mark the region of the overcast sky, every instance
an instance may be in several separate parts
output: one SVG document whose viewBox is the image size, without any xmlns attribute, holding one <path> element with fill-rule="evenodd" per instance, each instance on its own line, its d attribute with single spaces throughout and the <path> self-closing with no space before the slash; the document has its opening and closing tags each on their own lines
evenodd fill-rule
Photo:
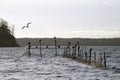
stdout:
<svg viewBox="0 0 120 80">
<path fill-rule="evenodd" d="M 65 37 L 69 38 L 73 37 L 92 38 L 105 38 L 120 37 L 120 0 L 0 0 L 0 17 L 6 20 L 10 25 L 14 25 L 15 27 L 15 37 L 40 37 L 52 37 L 57 36 L 55 37 L 60 37 L 64 38 Z M 32 25 L 31 23 L 30 28 L 21 29 L 22 27 L 23 26 L 27 24 L 27 22 L 32 22 Z"/>
</svg>

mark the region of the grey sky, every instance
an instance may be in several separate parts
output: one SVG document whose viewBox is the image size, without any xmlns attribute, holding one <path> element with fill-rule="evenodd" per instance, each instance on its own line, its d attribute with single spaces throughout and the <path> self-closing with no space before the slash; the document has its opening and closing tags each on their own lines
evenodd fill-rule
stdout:
<svg viewBox="0 0 120 80">
<path fill-rule="evenodd" d="M 13 24 L 15 25 L 15 36 L 18 37 L 51 37 L 55 36 L 60 37 L 80 37 L 99 38 L 119 37 L 120 37 L 120 0 L 0 0 L 0 17 L 4 19 L 10 23 L 10 25 Z M 22 30 L 21 27 L 25 25 L 26 25 L 27 22 L 32 22 L 29 29 L 26 29 Z"/>
</svg>

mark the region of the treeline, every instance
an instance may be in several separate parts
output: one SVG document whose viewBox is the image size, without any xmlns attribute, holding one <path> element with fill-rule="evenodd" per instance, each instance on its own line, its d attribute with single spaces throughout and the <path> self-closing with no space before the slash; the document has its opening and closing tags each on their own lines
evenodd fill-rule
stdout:
<svg viewBox="0 0 120 80">
<path fill-rule="evenodd" d="M 67 42 L 71 42 L 71 46 L 72 45 L 76 44 L 77 41 L 78 43 L 79 41 L 80 45 L 85 46 L 120 46 L 120 38 L 103 38 L 99 39 L 85 38 L 57 38 L 57 45 L 63 45 L 63 46 L 67 44 L 69 43 Z M 49 45 L 47 46 L 53 46 L 54 44 L 54 39 L 52 38 L 18 38 L 16 39 L 18 44 L 21 46 L 26 46 L 28 42 L 31 42 L 32 45 L 35 46 L 39 45 L 39 40 L 41 40 L 43 46 Z"/>
<path fill-rule="evenodd" d="M 8 26 L 8 23 L 2 19 L 1 18 L 0 25 L 0 47 L 18 47 L 19 46 L 16 42 L 15 38 L 12 34 L 11 36 L 10 30 Z"/>
</svg>

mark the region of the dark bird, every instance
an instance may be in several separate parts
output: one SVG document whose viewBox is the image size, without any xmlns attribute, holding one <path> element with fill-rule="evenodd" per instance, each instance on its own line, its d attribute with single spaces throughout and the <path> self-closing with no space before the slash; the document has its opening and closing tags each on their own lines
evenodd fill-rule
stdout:
<svg viewBox="0 0 120 80">
<path fill-rule="evenodd" d="M 32 23 L 30 22 L 26 24 L 28 25 L 27 26 L 23 26 L 22 29 L 26 28 L 24 27 L 29 28 L 29 25 Z"/>
</svg>

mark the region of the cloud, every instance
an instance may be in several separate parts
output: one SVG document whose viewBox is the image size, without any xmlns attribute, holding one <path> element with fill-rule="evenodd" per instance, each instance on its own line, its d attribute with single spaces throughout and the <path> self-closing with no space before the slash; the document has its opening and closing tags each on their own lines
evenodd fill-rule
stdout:
<svg viewBox="0 0 120 80">
<path fill-rule="evenodd" d="M 120 30 L 120 26 L 119 28 L 120 22 L 120 1 L 118 0 L 2 0 L 2 2 L 0 0 L 0 4 L 3 3 L 0 6 L 1 13 L 0 14 L 1 17 L 6 20 L 12 24 L 14 24 L 16 29 L 16 35 L 23 36 L 27 33 L 30 32 L 34 34 L 44 35 L 48 36 L 54 35 L 70 37 L 76 36 L 77 37 L 83 36 L 84 37 L 95 37 L 95 34 L 92 33 L 95 33 L 97 38 L 100 33 L 102 35 L 99 37 L 106 37 L 112 34 L 115 36 L 119 34 L 118 32 L 111 33 L 110 30 L 112 31 L 113 30 L 115 31 Z M 23 32 L 19 31 L 19 28 L 28 22 L 30 22 L 35 23 L 31 25 L 31 30 Z M 36 28 L 40 31 L 36 31 L 33 27 L 38 27 Z M 26 36 L 36 36 L 31 34 L 30 34 Z M 41 24 L 45 27 L 44 28 L 40 26 L 39 24 Z M 91 30 L 92 32 L 91 34 L 90 32 Z M 93 31 L 96 30 L 98 31 Z M 106 33 L 104 34 L 101 33 Z"/>
<path fill-rule="evenodd" d="M 20 5 L 18 6 L 23 5 L 35 5 L 33 4 L 40 5 L 119 5 L 120 3 L 120 1 L 118 0 L 1 0 L 0 2 L 4 3 L 2 4 L 11 5 Z"/>
<path fill-rule="evenodd" d="M 97 30 L 90 30 L 92 31 L 88 30 L 81 30 L 77 31 L 74 31 L 63 33 L 69 36 L 71 35 L 73 38 L 75 34 L 75 37 L 90 38 L 107 38 L 116 37 L 120 37 L 119 34 L 120 36 L 120 32 L 118 31 L 112 31 L 111 33 L 111 31 Z M 67 37 L 67 36 L 66 35 L 66 37 Z"/>
</svg>

